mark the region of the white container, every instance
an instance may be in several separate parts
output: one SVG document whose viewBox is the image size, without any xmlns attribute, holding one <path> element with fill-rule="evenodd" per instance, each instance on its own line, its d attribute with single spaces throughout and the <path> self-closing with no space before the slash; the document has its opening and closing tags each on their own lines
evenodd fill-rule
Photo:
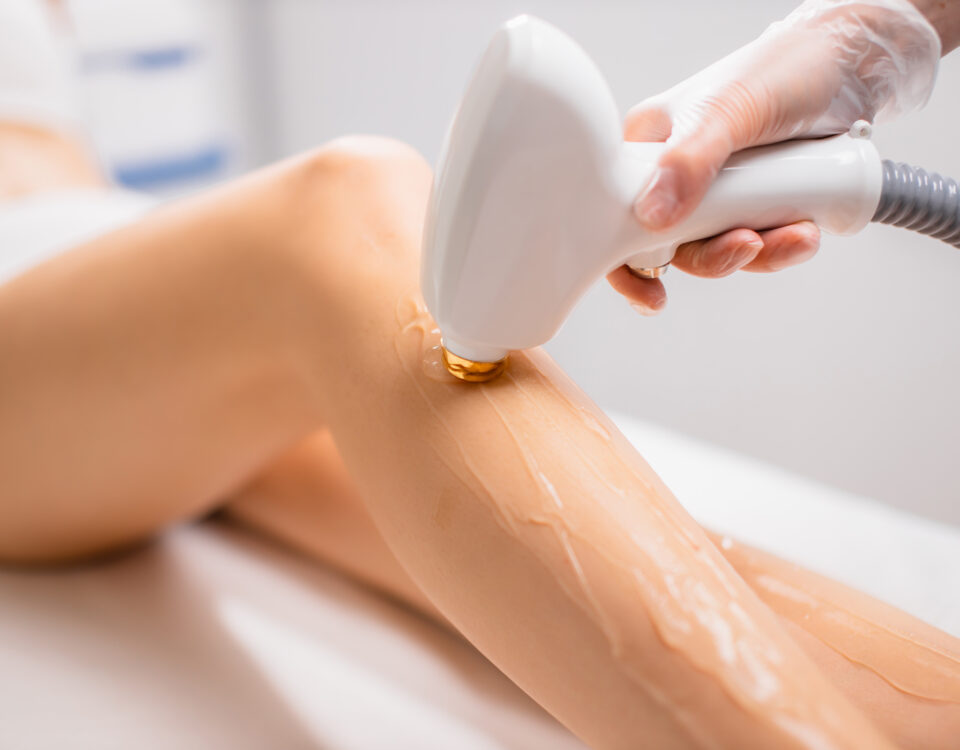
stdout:
<svg viewBox="0 0 960 750">
<path fill-rule="evenodd" d="M 119 183 L 134 189 L 162 193 L 208 183 L 230 172 L 232 156 L 216 74 L 203 4 L 184 0 L 71 0 L 70 7 L 75 23 L 80 54 L 81 98 L 94 143 L 105 165 Z"/>
</svg>

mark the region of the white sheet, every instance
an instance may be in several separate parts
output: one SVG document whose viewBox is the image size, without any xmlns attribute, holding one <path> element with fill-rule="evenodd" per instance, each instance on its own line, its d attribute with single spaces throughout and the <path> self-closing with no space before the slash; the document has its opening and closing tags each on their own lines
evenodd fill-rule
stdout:
<svg viewBox="0 0 960 750">
<path fill-rule="evenodd" d="M 113 188 L 106 189 L 86 188 L 31 195 L 24 197 L 0 202 L 0 283 L 1 283 L 61 252 L 138 219 L 157 205 L 155 200 L 139 193 Z"/>
<path fill-rule="evenodd" d="M 583 747 L 464 642 L 406 609 L 277 546 L 217 521 L 176 530 L 157 543 L 109 562 L 61 572 L 0 572 L 0 747 L 33 750 L 67 747 L 79 750 L 323 748 L 330 750 L 541 748 L 564 750 Z M 864 588 L 960 635 L 960 597 L 953 575 L 960 567 L 960 532 L 813 483 L 652 426 L 621 418 L 618 422 L 696 515 L 718 530 L 778 552 Z"/>
<path fill-rule="evenodd" d="M 63 748 L 82 750 L 251 750 L 309 748 L 364 750 L 447 748 L 486 750 L 497 748 L 579 748 L 579 744 L 462 640 L 410 611 L 247 532 L 216 522 L 176 530 L 161 542 L 112 561 L 63 573 L 0 573 L 0 747 L 23 750 Z"/>
</svg>

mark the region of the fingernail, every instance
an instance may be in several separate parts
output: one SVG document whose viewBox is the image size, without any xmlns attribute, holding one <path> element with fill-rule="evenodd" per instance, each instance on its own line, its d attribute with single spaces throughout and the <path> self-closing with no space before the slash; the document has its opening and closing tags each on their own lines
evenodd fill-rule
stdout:
<svg viewBox="0 0 960 750">
<path fill-rule="evenodd" d="M 642 225 L 651 230 L 657 230 L 670 226 L 677 212 L 679 205 L 676 193 L 676 176 L 672 169 L 657 168 L 656 172 L 648 185 L 638 198 L 634 205 L 634 213 Z"/>
<path fill-rule="evenodd" d="M 662 308 L 656 309 L 650 307 L 642 303 L 636 302 L 630 304 L 632 309 L 639 314 L 646 317 L 651 317 L 657 315 Z"/>
</svg>

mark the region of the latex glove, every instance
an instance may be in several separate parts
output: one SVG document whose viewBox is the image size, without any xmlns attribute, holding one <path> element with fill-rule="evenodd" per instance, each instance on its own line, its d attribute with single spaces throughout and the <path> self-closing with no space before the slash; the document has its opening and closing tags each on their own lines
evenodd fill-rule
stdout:
<svg viewBox="0 0 960 750">
<path fill-rule="evenodd" d="M 932 90 L 941 50 L 939 36 L 927 20 L 908 0 L 807 0 L 785 19 L 770 26 L 759 38 L 676 86 L 635 106 L 626 117 L 625 138 L 632 141 L 665 141 L 668 145 L 649 184 L 640 194 L 635 209 L 638 220 L 651 231 L 667 228 L 692 213 L 727 158 L 738 149 L 805 136 L 819 136 L 846 131 L 856 119 L 886 120 L 923 106 Z M 819 230 L 810 222 L 799 223 L 758 233 L 748 229 L 736 229 L 713 238 L 688 243 L 679 248 L 672 265 L 694 275 L 719 278 L 738 270 L 776 271 L 812 257 L 819 245 Z M 629 298 L 640 313 L 654 314 L 667 303 L 662 282 L 636 278 L 624 266 L 608 275 L 612 286 Z"/>
</svg>

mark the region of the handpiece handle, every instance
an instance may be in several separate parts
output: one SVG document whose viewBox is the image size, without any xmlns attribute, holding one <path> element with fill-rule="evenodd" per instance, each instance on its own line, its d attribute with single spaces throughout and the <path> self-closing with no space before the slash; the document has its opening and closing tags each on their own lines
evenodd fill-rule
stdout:
<svg viewBox="0 0 960 750">
<path fill-rule="evenodd" d="M 829 233 L 844 235 L 858 232 L 869 222 L 879 202 L 882 180 L 881 158 L 869 138 L 869 124 L 857 123 L 849 133 L 818 139 L 789 141 L 745 150 L 733 155 L 723 167 L 701 203 L 688 218 L 663 232 L 649 232 L 635 222 L 625 230 L 621 247 L 624 262 L 643 275 L 656 275 L 650 270 L 661 268 L 670 262 L 679 244 L 741 227 L 762 230 L 809 219 Z M 650 177 L 664 144 L 624 143 L 622 157 L 624 180 L 629 207 Z"/>
</svg>

